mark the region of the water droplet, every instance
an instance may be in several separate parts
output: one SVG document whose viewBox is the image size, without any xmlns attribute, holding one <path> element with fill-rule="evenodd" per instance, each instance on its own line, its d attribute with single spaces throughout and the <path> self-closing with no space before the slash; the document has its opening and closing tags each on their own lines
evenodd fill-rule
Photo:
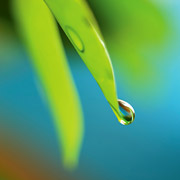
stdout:
<svg viewBox="0 0 180 180">
<path fill-rule="evenodd" d="M 84 52 L 85 50 L 85 48 L 83 42 L 80 37 L 78 33 L 71 27 L 70 26 L 66 26 L 66 28 L 65 26 L 66 32 L 73 45 L 81 52 Z"/>
<path fill-rule="evenodd" d="M 122 114 L 123 118 L 124 119 L 120 120 L 120 123 L 124 125 L 128 125 L 132 123 L 134 121 L 135 117 L 135 112 L 132 106 L 128 103 L 122 100 L 118 99 L 119 109 L 120 107 L 120 111 Z"/>
</svg>

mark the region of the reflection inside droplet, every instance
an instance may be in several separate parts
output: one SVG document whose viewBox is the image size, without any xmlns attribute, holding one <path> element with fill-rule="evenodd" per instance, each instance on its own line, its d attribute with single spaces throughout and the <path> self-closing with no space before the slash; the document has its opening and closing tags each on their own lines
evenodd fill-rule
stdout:
<svg viewBox="0 0 180 180">
<path fill-rule="evenodd" d="M 120 122 L 121 124 L 126 125 L 130 124 L 134 121 L 135 117 L 135 112 L 132 106 L 128 103 L 122 100 L 118 99 L 119 108 L 121 113 L 122 113 L 123 118 Z"/>
</svg>

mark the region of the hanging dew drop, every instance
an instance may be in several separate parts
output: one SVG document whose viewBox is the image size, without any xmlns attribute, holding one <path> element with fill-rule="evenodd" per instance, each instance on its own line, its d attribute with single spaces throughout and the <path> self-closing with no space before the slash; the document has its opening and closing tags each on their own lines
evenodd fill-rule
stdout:
<svg viewBox="0 0 180 180">
<path fill-rule="evenodd" d="M 120 123 L 124 125 L 128 125 L 132 123 L 134 121 L 135 117 L 135 112 L 133 107 L 128 103 L 122 100 L 118 99 L 118 102 L 119 108 L 123 118 L 124 119 L 120 120 Z"/>
</svg>

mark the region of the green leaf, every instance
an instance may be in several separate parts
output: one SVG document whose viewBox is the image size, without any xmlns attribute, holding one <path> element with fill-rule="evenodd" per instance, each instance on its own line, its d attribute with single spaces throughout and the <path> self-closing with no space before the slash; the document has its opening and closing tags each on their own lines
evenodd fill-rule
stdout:
<svg viewBox="0 0 180 180">
<path fill-rule="evenodd" d="M 63 157 L 64 165 L 68 167 L 72 167 L 76 165 L 78 161 L 80 150 L 83 134 L 83 119 L 82 115 L 81 108 L 78 97 L 66 60 L 62 44 L 57 27 L 54 19 L 51 13 L 46 5 L 43 0 L 13 0 L 13 10 L 19 29 L 23 36 L 31 56 L 32 56 L 32 62 L 41 82 L 48 100 L 55 121 L 55 125 L 62 148 Z"/>
<path fill-rule="evenodd" d="M 79 54 L 86 65 L 97 82 L 118 119 L 122 124 L 130 124 L 131 121 L 126 120 L 121 112 L 120 112 L 117 100 L 116 90 L 113 70 L 110 59 L 101 34 L 96 22 L 88 6 L 85 1 L 79 0 L 45 0 L 45 1 L 49 7 L 59 23 Z"/>
</svg>

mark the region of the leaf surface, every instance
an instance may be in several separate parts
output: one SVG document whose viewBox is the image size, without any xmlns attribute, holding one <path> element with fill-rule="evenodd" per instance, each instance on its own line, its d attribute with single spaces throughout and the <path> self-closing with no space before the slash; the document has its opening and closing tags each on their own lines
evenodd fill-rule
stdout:
<svg viewBox="0 0 180 180">
<path fill-rule="evenodd" d="M 45 1 L 52 12 L 61 26 L 75 48 L 97 82 L 110 105 L 118 119 L 122 124 L 129 124 L 132 123 L 123 118 L 123 114 L 120 112 L 117 100 L 116 89 L 114 75 L 112 66 L 110 58 L 106 48 L 101 34 L 96 21 L 93 15 L 85 1 L 79 0 L 45 0 Z"/>
</svg>

